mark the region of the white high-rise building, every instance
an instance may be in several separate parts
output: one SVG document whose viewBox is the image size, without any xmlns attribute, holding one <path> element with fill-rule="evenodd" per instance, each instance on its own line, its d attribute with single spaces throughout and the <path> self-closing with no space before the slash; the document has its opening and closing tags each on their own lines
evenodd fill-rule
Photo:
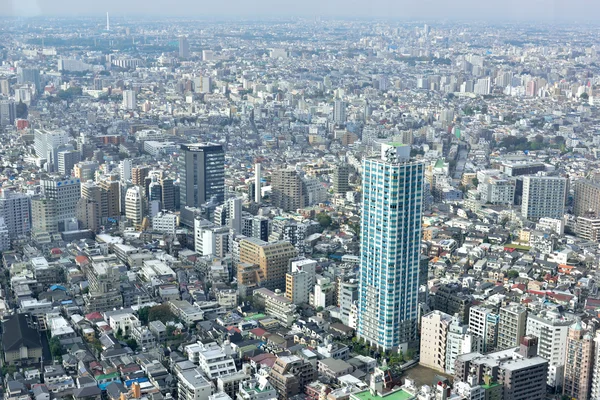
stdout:
<svg viewBox="0 0 600 400">
<path fill-rule="evenodd" d="M 286 275 L 286 288 L 285 297 L 289 299 L 294 304 L 309 304 L 310 294 L 314 289 L 316 278 L 316 267 L 317 263 L 315 260 L 303 258 L 300 258 L 295 260 L 290 260 L 290 270 Z"/>
<path fill-rule="evenodd" d="M 124 109 L 129 110 L 135 110 L 137 105 L 136 102 L 136 95 L 135 91 L 131 90 L 124 90 L 123 93 L 123 102 L 122 104 Z"/>
<path fill-rule="evenodd" d="M 340 100 L 336 100 L 334 104 L 334 113 L 333 117 L 335 123 L 340 124 L 345 124 L 346 122 L 346 104 L 344 101 Z"/>
<path fill-rule="evenodd" d="M 201 82 L 202 84 L 201 93 L 211 93 L 212 87 L 212 82 L 210 77 L 208 76 L 203 76 Z"/>
<path fill-rule="evenodd" d="M 127 189 L 125 200 L 125 214 L 126 218 L 130 221 L 136 226 L 142 225 L 143 215 L 143 198 L 140 186 L 134 186 Z"/>
<path fill-rule="evenodd" d="M 0 252 L 10 250 L 11 245 L 10 242 L 10 236 L 8 227 L 5 222 L 3 217 L 0 216 Z"/>
<path fill-rule="evenodd" d="M 119 172 L 121 181 L 130 181 L 132 178 L 132 163 L 130 159 L 125 159 L 119 162 Z"/>
<path fill-rule="evenodd" d="M 375 346 L 385 349 L 398 349 L 407 350 L 409 343 L 417 341 L 419 274 L 424 165 L 420 162 L 410 160 L 410 147 L 393 143 L 381 145 L 381 158 L 364 159 L 362 165 L 363 184 L 362 197 L 361 242 L 358 336 Z"/>
<path fill-rule="evenodd" d="M 507 306 L 501 307 L 499 314 L 500 317 L 498 331 L 498 349 L 502 350 L 514 347 L 518 347 L 523 336 L 525 336 L 527 310 L 521 305 L 513 303 Z"/>
<path fill-rule="evenodd" d="M 538 176 L 525 176 L 523 179 L 523 193 L 522 198 L 521 213 L 524 218 L 537 221 L 541 218 L 563 219 L 565 211 L 565 203 L 567 191 L 567 179 L 562 177 Z"/>
<path fill-rule="evenodd" d="M 460 320 L 455 316 L 450 324 L 448 328 L 446 342 L 445 369 L 446 374 L 454 375 L 454 366 L 456 359 L 459 355 L 474 352 L 479 348 L 478 341 L 481 341 L 475 334 L 468 332 L 468 326 L 461 324 Z M 427 342 L 423 345 L 430 345 Z"/>
<path fill-rule="evenodd" d="M 567 339 L 569 326 L 574 322 L 575 316 L 571 314 L 566 314 L 556 310 L 545 310 L 536 314 L 530 313 L 527 318 L 526 329 L 526 334 L 535 336 L 539 338 L 538 345 L 538 355 L 549 361 L 547 385 L 554 388 L 561 387 L 563 381 Z"/>
<path fill-rule="evenodd" d="M 24 194 L 5 189 L 1 189 L 0 192 L 0 215 L 4 220 L 4 222 L 8 229 L 11 239 L 19 236 L 28 234 L 31 230 L 30 203 L 30 197 Z"/>
<path fill-rule="evenodd" d="M 64 150 L 67 148 L 61 147 L 68 144 L 71 139 L 67 132 L 61 130 L 49 131 L 36 129 L 34 132 L 34 149 L 37 157 L 44 159 L 49 163 L 53 163 L 56 167 L 58 160 L 58 153 L 60 149 Z"/>
<path fill-rule="evenodd" d="M 47 199 L 56 201 L 56 218 L 58 225 L 58 230 L 61 232 L 65 230 L 72 220 L 76 219 L 76 210 L 77 204 L 81 196 L 81 183 L 79 178 L 74 178 L 64 179 L 56 178 L 41 179 L 42 193 Z"/>
<path fill-rule="evenodd" d="M 491 309 L 481 306 L 474 306 L 469 309 L 469 331 L 480 338 L 477 342 L 478 348 L 475 350 L 481 353 L 486 353 L 495 350 L 497 345 L 498 334 L 499 314 Z"/>
<path fill-rule="evenodd" d="M 420 364 L 439 371 L 445 371 L 446 363 L 446 354 L 448 331 L 453 317 L 439 310 L 435 310 L 421 317 L 421 335 Z"/>
<path fill-rule="evenodd" d="M 593 369 L 591 391 L 591 399 L 595 400 L 600 399 L 600 330 L 596 332 L 594 339 L 594 350 Z"/>
<path fill-rule="evenodd" d="M 262 200 L 261 183 L 262 178 L 261 163 L 255 163 L 255 196 L 254 201 L 258 204 L 260 204 Z"/>
<path fill-rule="evenodd" d="M 236 233 L 241 234 L 242 230 L 242 198 L 232 198 L 227 200 L 226 204 L 228 209 L 227 214 L 228 226 L 236 231 Z"/>
<path fill-rule="evenodd" d="M 169 234 L 174 235 L 176 232 L 178 224 L 178 219 L 177 215 L 171 212 L 166 211 L 162 211 L 155 215 L 152 219 L 152 226 L 153 230 L 160 232 Z"/>
</svg>

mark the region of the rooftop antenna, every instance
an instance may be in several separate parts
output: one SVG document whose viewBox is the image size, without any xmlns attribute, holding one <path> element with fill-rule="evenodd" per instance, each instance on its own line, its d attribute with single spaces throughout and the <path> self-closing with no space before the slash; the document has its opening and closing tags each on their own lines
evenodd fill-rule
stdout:
<svg viewBox="0 0 600 400">
<path fill-rule="evenodd" d="M 106 16 L 106 30 L 109 31 L 110 31 L 110 23 L 109 18 L 109 14 L 107 11 Z"/>
</svg>

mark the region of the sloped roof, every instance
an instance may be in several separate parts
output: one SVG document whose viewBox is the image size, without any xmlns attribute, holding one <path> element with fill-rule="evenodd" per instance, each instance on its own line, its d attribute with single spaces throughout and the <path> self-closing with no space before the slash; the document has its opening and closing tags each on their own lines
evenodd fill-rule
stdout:
<svg viewBox="0 0 600 400">
<path fill-rule="evenodd" d="M 4 333 L 2 337 L 2 342 L 4 351 L 12 351 L 20 349 L 23 345 L 29 349 L 42 348 L 38 333 L 36 330 L 28 326 L 27 318 L 25 314 L 18 314 L 7 320 L 3 325 Z"/>
</svg>

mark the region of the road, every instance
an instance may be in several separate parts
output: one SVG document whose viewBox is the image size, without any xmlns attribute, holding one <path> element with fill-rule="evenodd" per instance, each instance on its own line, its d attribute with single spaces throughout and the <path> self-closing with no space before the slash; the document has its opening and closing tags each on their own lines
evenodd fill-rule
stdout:
<svg viewBox="0 0 600 400">
<path fill-rule="evenodd" d="M 453 177 L 455 179 L 461 179 L 464 171 L 465 165 L 467 161 L 468 151 L 468 149 L 464 148 L 466 149 L 460 149 L 458 153 L 457 159 L 456 166 Z"/>
</svg>

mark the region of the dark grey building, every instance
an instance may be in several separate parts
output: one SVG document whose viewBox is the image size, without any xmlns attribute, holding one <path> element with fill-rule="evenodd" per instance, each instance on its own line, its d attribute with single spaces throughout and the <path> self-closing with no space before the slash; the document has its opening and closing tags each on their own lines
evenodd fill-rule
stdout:
<svg viewBox="0 0 600 400">
<path fill-rule="evenodd" d="M 225 188 L 224 177 L 224 165 L 225 159 L 222 145 L 209 143 L 197 143 L 195 144 L 185 144 L 181 145 L 182 154 L 179 172 L 180 180 L 180 207 L 200 208 L 203 204 L 210 202 L 221 205 L 224 201 Z M 182 223 L 188 223 L 193 225 L 193 216 L 189 218 L 182 214 Z"/>
<path fill-rule="evenodd" d="M 15 121 L 16 117 L 16 105 L 14 101 L 10 100 L 2 100 L 0 103 L 0 126 L 6 126 L 13 125 Z"/>
<path fill-rule="evenodd" d="M 446 284 L 448 285 L 443 285 L 436 291 L 434 296 L 432 296 L 433 309 L 441 311 L 452 316 L 458 314 L 462 324 L 468 323 L 469 317 L 469 310 L 472 304 L 473 300 L 471 296 L 461 291 L 464 289 L 460 285 L 454 284 Z"/>
</svg>

